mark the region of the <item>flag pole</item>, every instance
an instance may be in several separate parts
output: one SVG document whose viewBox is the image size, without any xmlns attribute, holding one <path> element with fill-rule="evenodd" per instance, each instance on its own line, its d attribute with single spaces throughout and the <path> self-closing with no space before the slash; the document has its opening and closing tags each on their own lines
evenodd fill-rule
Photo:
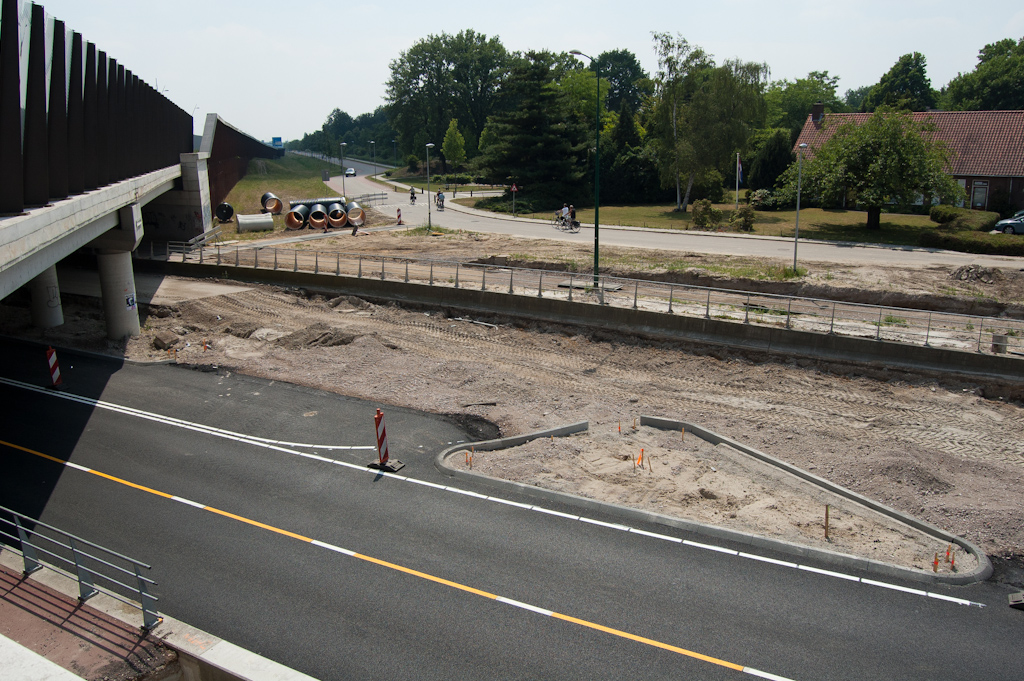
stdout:
<svg viewBox="0 0 1024 681">
<path fill-rule="evenodd" d="M 740 164 L 740 155 L 737 151 L 736 160 L 736 184 L 735 207 L 738 211 L 738 196 L 739 186 Z"/>
</svg>

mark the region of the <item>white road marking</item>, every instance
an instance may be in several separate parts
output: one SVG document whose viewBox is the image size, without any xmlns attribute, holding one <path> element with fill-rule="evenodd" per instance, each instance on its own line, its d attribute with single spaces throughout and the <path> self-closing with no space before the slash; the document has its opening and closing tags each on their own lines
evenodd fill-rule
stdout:
<svg viewBox="0 0 1024 681">
<path fill-rule="evenodd" d="M 171 499 L 200 509 L 205 509 L 206 505 L 196 502 L 177 496 L 172 496 Z"/>
</svg>

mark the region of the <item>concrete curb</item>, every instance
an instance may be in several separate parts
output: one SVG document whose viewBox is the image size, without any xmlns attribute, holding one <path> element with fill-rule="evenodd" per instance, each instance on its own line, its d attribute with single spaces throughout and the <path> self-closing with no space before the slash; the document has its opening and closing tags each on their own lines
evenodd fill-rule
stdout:
<svg viewBox="0 0 1024 681">
<path fill-rule="evenodd" d="M 747 533 L 542 488 L 532 485 L 495 478 L 478 473 L 451 468 L 446 460 L 457 452 L 473 447 L 482 451 L 490 451 L 516 446 L 541 437 L 562 437 L 588 430 L 588 423 L 584 422 L 514 437 L 478 442 L 467 442 L 447 447 L 436 456 L 435 465 L 441 472 L 456 478 L 482 483 L 508 492 L 525 495 L 603 513 L 634 522 L 648 522 L 676 528 L 696 534 L 814 560 L 849 570 L 859 570 L 898 579 L 924 583 L 962 585 L 985 580 L 992 574 L 992 566 L 986 555 L 969 542 L 929 524 L 901 513 L 786 463 L 707 430 L 686 422 L 642 416 L 640 425 L 677 430 L 685 427 L 692 433 L 715 444 L 726 443 L 743 453 L 798 476 L 811 483 L 905 523 L 941 540 L 957 544 L 978 558 L 979 567 L 972 572 L 954 575 L 938 575 L 879 561 Z"/>
</svg>

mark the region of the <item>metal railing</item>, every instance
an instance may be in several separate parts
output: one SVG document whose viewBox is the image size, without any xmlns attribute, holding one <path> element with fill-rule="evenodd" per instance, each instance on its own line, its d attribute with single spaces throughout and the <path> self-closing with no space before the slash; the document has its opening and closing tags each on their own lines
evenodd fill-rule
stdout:
<svg viewBox="0 0 1024 681">
<path fill-rule="evenodd" d="M 604 305 L 747 324 L 778 327 L 828 335 L 833 334 L 932 347 L 946 347 L 965 351 L 1024 354 L 1024 320 L 874 305 L 804 297 L 739 291 L 683 284 L 600 275 L 598 287 L 594 285 L 594 274 L 530 269 L 494 265 L 303 249 L 266 247 L 250 244 L 188 248 L 184 243 L 167 243 L 162 259 L 158 253 L 150 257 L 173 261 L 350 276 L 502 292 L 515 296 L 555 297 L 572 302 Z"/>
<path fill-rule="evenodd" d="M 140 609 L 143 617 L 143 629 L 152 630 L 161 620 L 156 609 L 158 598 L 148 590 L 157 583 L 142 573 L 151 569 L 149 565 L 93 543 L 20 513 L 0 506 L 0 536 L 6 540 L 7 547 L 22 556 L 25 576 L 44 567 L 77 581 L 79 588 L 79 601 L 83 602 L 95 595 L 102 593 L 130 606 Z M 39 557 L 41 553 L 51 562 L 43 562 Z M 130 594 L 138 600 L 129 599 L 125 594 Z"/>
</svg>

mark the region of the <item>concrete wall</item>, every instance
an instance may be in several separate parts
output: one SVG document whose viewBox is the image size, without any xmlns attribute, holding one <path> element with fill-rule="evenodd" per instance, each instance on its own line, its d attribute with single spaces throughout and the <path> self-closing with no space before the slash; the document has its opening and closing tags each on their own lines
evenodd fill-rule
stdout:
<svg viewBox="0 0 1024 681">
<path fill-rule="evenodd" d="M 251 268 L 152 261 L 137 261 L 137 267 L 196 277 L 216 277 L 289 286 L 298 286 L 408 304 L 446 307 L 471 312 L 509 316 L 547 322 L 577 325 L 635 335 L 747 350 L 767 356 L 794 356 L 825 361 L 960 376 L 968 380 L 990 379 L 1024 387 L 1024 359 L 1003 355 L 994 355 L 896 343 L 863 338 L 823 334 L 709 319 L 571 302 L 559 299 L 507 294 L 499 291 L 484 291 L 388 281 L 367 277 L 359 278 L 278 270 L 255 270 Z"/>
</svg>

